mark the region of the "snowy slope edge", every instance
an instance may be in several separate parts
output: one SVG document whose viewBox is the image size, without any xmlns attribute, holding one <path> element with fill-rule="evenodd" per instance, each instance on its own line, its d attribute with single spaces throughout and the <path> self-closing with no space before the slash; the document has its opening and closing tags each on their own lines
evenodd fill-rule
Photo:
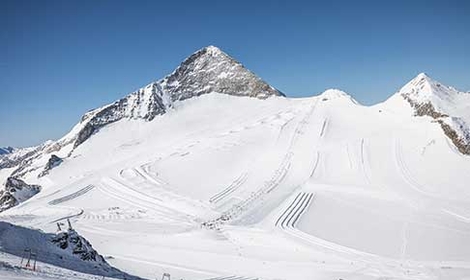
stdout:
<svg viewBox="0 0 470 280">
<path fill-rule="evenodd" d="M 79 123 L 75 125 L 69 133 L 57 141 L 50 141 L 35 147 L 20 149 L 11 154 L 0 157 L 0 169 L 16 167 L 11 176 L 21 177 L 28 173 L 43 169 L 49 158 L 42 158 L 47 154 L 56 152 L 59 157 L 66 158 L 80 145 L 101 128 L 109 124 L 125 118 L 151 121 L 158 115 L 164 114 L 168 109 L 172 108 L 174 102 L 213 92 L 237 96 L 244 96 L 264 99 L 273 96 L 284 96 L 284 94 L 271 86 L 246 68 L 240 63 L 216 47 L 208 46 L 197 51 L 184 60 L 172 73 L 160 80 L 152 83 L 112 103 L 90 111 L 84 114 Z"/>
<path fill-rule="evenodd" d="M 429 116 L 439 123 L 444 133 L 453 143 L 460 153 L 470 156 L 470 93 L 460 92 L 453 88 L 444 85 L 432 79 L 424 73 L 422 73 L 408 83 L 397 93 L 407 101 L 413 109 L 416 116 Z"/>
<path fill-rule="evenodd" d="M 196 52 L 183 61 L 175 71 L 161 80 L 150 84 L 113 103 L 93 111 L 82 118 L 83 126 L 76 136 L 74 147 L 78 146 L 82 143 L 101 127 L 124 118 L 138 118 L 150 121 L 156 116 L 164 113 L 173 106 L 173 102 L 213 92 L 238 96 L 246 96 L 260 98 L 266 98 L 270 96 L 285 96 L 281 92 L 269 85 L 234 59 L 216 47 L 208 46 Z"/>
</svg>

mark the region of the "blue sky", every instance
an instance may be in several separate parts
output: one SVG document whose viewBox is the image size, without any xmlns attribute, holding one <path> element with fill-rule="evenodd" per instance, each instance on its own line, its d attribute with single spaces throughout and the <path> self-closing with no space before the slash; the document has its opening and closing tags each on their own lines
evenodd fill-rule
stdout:
<svg viewBox="0 0 470 280">
<path fill-rule="evenodd" d="M 215 45 L 234 57 L 271 84 L 292 97 L 314 95 L 328 88 L 339 88 L 349 93 L 363 104 L 372 104 L 384 100 L 419 72 L 425 72 L 435 79 L 465 91 L 470 90 L 470 1 L 232 1 L 16 1 L 2 0 L 0 4 L 0 131 L 0 145 L 26 146 L 61 137 L 76 123 L 85 111 L 113 101 L 171 72 L 183 59 L 204 46 Z"/>
</svg>

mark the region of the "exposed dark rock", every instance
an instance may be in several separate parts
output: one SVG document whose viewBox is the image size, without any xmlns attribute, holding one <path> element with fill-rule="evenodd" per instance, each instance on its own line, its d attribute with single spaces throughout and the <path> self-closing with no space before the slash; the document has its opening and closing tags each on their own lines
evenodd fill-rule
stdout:
<svg viewBox="0 0 470 280">
<path fill-rule="evenodd" d="M 14 148 L 10 147 L 1 147 L 0 150 L 0 158 L 3 155 L 9 154 L 13 152 L 14 150 Z"/>
<path fill-rule="evenodd" d="M 53 237 L 51 241 L 57 245 L 61 249 L 70 251 L 74 255 L 78 256 L 82 260 L 86 261 L 90 261 L 102 263 L 106 263 L 105 259 L 100 255 L 97 252 L 92 246 L 88 240 L 81 236 L 73 229 L 69 228 L 68 230 L 57 233 L 55 237 Z"/>
<path fill-rule="evenodd" d="M 19 179 L 13 177 L 9 177 L 5 183 L 4 190 L 0 190 L 0 212 L 4 211 L 10 208 L 15 206 L 37 194 L 41 189 L 41 187 L 37 185 L 29 185 L 23 181 Z"/>
<path fill-rule="evenodd" d="M 53 154 L 49 159 L 44 169 L 38 176 L 39 178 L 48 174 L 50 170 L 57 166 L 61 164 L 63 160 L 57 156 Z"/>
<path fill-rule="evenodd" d="M 45 153 L 57 152 L 69 144 L 73 145 L 73 150 L 82 144 L 101 128 L 107 125 L 125 118 L 152 121 L 156 116 L 164 114 L 169 108 L 173 107 L 174 102 L 212 92 L 240 96 L 254 97 L 263 99 L 272 96 L 285 96 L 281 92 L 272 87 L 225 53 L 213 46 L 209 46 L 198 51 L 186 59 L 174 72 L 162 79 L 136 91 L 109 105 L 87 112 L 81 119 L 76 134 L 53 143 L 44 144 L 24 153 L 15 153 L 11 155 L 0 157 L 0 169 L 16 167 L 11 176 L 20 177 L 39 168 L 32 167 L 32 162 Z"/>
<path fill-rule="evenodd" d="M 37 149 L 34 149 L 26 153 L 22 154 L 18 156 L 15 156 L 15 154 L 8 155 L 0 158 L 0 169 L 7 168 L 11 168 L 17 166 L 30 157 L 37 153 Z"/>
<path fill-rule="evenodd" d="M 38 263 L 46 263 L 55 266 L 79 272 L 90 274 L 92 279 L 143 279 L 123 272 L 109 265 L 96 251 L 86 239 L 74 230 L 56 233 L 45 233 L 39 230 L 18 226 L 4 222 L 0 220 L 0 231 L 1 251 L 10 254 L 20 257 L 29 257 L 24 252 L 29 252 L 34 253 Z"/>
<path fill-rule="evenodd" d="M 434 107 L 430 102 L 418 103 L 413 100 L 408 96 L 402 93 L 403 98 L 414 108 L 415 114 L 417 116 L 429 116 L 436 120 L 440 125 L 445 135 L 452 141 L 455 146 L 461 153 L 466 155 L 470 155 L 470 135 L 467 140 L 466 138 L 462 137 L 448 124 L 442 118 L 449 118 L 448 115 L 437 111 Z M 461 131 L 465 131 L 465 128 L 461 127 Z"/>
<path fill-rule="evenodd" d="M 466 155 L 470 155 L 470 141 L 467 140 L 462 137 L 460 137 L 456 131 L 449 125 L 442 120 L 438 120 L 438 122 L 443 130 L 445 134 L 453 143 L 461 153 Z"/>
<path fill-rule="evenodd" d="M 148 100 L 144 100 L 144 90 L 141 89 L 96 112 L 92 117 L 86 115 L 81 119 L 85 121 L 85 124 L 78 134 L 74 143 L 74 148 L 76 148 L 102 127 L 126 117 L 133 118 L 137 118 L 139 117 L 145 120 L 149 121 L 153 120 L 156 115 L 162 114 L 166 111 L 165 107 L 162 103 L 154 94 L 150 95 Z M 141 106 L 144 102 L 148 102 L 148 106 L 142 110 L 144 112 L 143 116 L 138 114 L 137 110 L 143 108 L 137 108 L 133 106 Z M 128 101 L 132 99 L 132 102 Z"/>
<path fill-rule="evenodd" d="M 82 117 L 83 127 L 79 132 L 74 143 L 74 148 L 78 147 L 93 134 L 105 125 L 115 122 L 124 118 L 138 118 L 150 121 L 158 115 L 163 114 L 172 106 L 172 102 L 186 99 L 208 93 L 213 92 L 239 96 L 246 96 L 260 98 L 266 98 L 270 96 L 284 96 L 284 94 L 269 85 L 247 69 L 241 64 L 217 48 L 210 46 L 198 51 L 186 59 L 174 72 L 163 79 L 153 83 L 101 109 L 89 112 Z"/>
<path fill-rule="evenodd" d="M 192 55 L 188 58 L 171 74 L 162 80 L 162 88 L 169 93 L 173 101 L 185 99 L 211 92 L 215 92 L 240 96 L 247 96 L 261 98 L 266 98 L 270 96 L 284 96 L 284 94 L 269 85 L 243 66 L 243 65 L 217 48 L 211 46 L 202 49 Z"/>
<path fill-rule="evenodd" d="M 17 205 L 18 203 L 16 199 L 11 193 L 7 192 L 4 190 L 0 190 L 0 212 L 2 212 Z"/>
<path fill-rule="evenodd" d="M 441 118 L 444 117 L 448 117 L 448 115 L 437 111 L 434 107 L 430 102 L 420 103 L 418 103 L 413 100 L 408 96 L 403 94 L 403 98 L 407 101 L 408 101 L 411 106 L 415 109 L 415 115 L 418 116 L 429 116 L 435 119 Z"/>
</svg>

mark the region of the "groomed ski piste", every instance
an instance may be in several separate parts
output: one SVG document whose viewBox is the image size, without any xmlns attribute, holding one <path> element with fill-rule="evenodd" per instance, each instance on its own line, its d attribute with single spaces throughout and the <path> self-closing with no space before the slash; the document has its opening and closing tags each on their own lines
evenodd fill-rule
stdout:
<svg viewBox="0 0 470 280">
<path fill-rule="evenodd" d="M 38 269 L 35 271 L 24 267 L 25 259 L 22 264 L 21 258 L 10 254 L 0 253 L 0 273 L 1 279 L 10 280 L 67 280 L 71 279 L 82 280 L 102 280 L 103 276 L 82 273 L 72 270 L 67 269 L 41 262 L 36 263 Z M 105 277 L 105 279 L 112 280 L 116 280 L 120 278 Z"/>
<path fill-rule="evenodd" d="M 79 147 L 45 178 L 32 175 L 25 181 L 39 183 L 43 188 L 40 193 L 24 203 L 0 214 L 0 220 L 53 233 L 58 221 L 70 220 L 77 231 L 88 239 L 96 250 L 113 266 L 132 275 L 150 279 L 160 279 L 165 272 L 173 279 L 219 280 L 310 279 L 470 279 L 470 157 L 459 154 L 437 124 L 426 117 L 414 117 L 409 104 L 395 96 L 376 106 L 362 106 L 340 91 L 330 90 L 318 96 L 296 99 L 273 97 L 263 100 L 212 93 L 178 102 L 173 109 L 149 122 L 125 119 L 102 128 Z M 29 279 L 8 269 L 0 268 L 0 275 L 14 279 Z M 89 279 L 77 274 L 70 278 Z M 56 279 L 45 275 L 36 279 Z"/>
</svg>

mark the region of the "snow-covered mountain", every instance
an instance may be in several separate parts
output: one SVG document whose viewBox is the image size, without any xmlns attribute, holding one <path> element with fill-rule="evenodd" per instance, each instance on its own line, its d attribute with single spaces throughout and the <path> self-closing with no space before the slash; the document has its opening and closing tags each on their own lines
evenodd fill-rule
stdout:
<svg viewBox="0 0 470 280">
<path fill-rule="evenodd" d="M 404 86 L 397 94 L 401 95 L 404 99 L 408 101 L 413 108 L 416 116 L 428 116 L 439 122 L 445 134 L 449 137 L 460 152 L 470 156 L 470 93 L 460 92 L 453 88 L 444 85 L 438 82 L 433 80 L 425 74 L 421 73 L 415 78 Z"/>
<path fill-rule="evenodd" d="M 55 233 L 45 233 L 38 230 L 16 226 L 2 221 L 0 221 L 0 276 L 4 279 L 32 279 L 36 277 L 40 279 L 76 279 L 69 270 L 68 277 L 63 277 L 57 273 L 60 267 L 68 269 L 81 276 L 86 279 L 102 279 L 105 277 L 114 277 L 117 279 L 130 279 L 139 280 L 139 277 L 134 277 L 116 269 L 109 265 L 104 258 L 92 247 L 90 243 L 75 230 L 71 227 L 63 229 Z M 3 265 L 5 261 L 14 259 L 14 256 L 21 258 L 21 262 L 17 259 L 11 266 Z M 4 278 L 2 273 L 7 274 Z"/>
<path fill-rule="evenodd" d="M 38 193 L 41 190 L 40 186 L 34 185 L 28 185 L 23 181 L 19 179 L 12 177 L 8 177 L 4 185 L 4 190 L 0 190 L 0 212 L 4 211 L 21 203 L 27 200 Z"/>
<path fill-rule="evenodd" d="M 1 213 L 0 220 L 53 233 L 58 221 L 71 220 L 75 228 L 101 253 L 109 256 L 109 263 L 133 275 L 153 279 L 167 273 L 178 279 L 428 279 L 463 279 L 470 277 L 470 180 L 468 146 L 470 95 L 441 84 L 421 73 L 384 102 L 373 106 L 363 106 L 342 90 L 331 89 L 309 98 L 287 98 L 217 48 L 207 47 L 190 56 L 173 73 L 113 103 L 88 112 L 64 138 L 35 147 L 20 149 L 0 159 L 0 182 L 15 176 L 26 184 L 41 186 L 40 192 L 24 202 Z"/>
<path fill-rule="evenodd" d="M 0 157 L 4 155 L 12 153 L 14 150 L 14 148 L 10 147 L 0 147 Z"/>
<path fill-rule="evenodd" d="M 173 107 L 174 102 L 213 92 L 238 96 L 248 96 L 263 99 L 272 96 L 285 96 L 281 92 L 269 85 L 234 59 L 216 47 L 208 46 L 196 52 L 190 56 L 173 72 L 159 81 L 151 83 L 115 102 L 87 112 L 76 126 L 66 135 L 57 141 L 50 141 L 40 146 L 31 148 L 26 152 L 22 150 L 15 154 L 0 160 L 0 168 L 18 167 L 12 175 L 21 176 L 28 172 L 35 171 L 42 168 L 30 163 L 34 160 L 40 158 L 45 153 L 57 152 L 60 156 L 67 157 L 78 146 L 88 139 L 91 135 L 103 127 L 109 124 L 125 118 L 130 119 L 142 119 L 148 121 L 154 120 L 155 116 L 163 114 Z M 45 159 L 40 159 L 41 166 Z"/>
<path fill-rule="evenodd" d="M 272 87 L 251 72 L 238 62 L 216 47 L 210 46 L 202 49 L 191 55 L 172 73 L 161 80 L 150 84 L 118 101 L 87 113 L 82 119 L 79 125 L 82 126 L 74 140 L 74 147 L 80 145 L 100 127 L 124 118 L 140 118 L 150 121 L 157 115 L 161 115 L 171 108 L 175 101 L 188 99 L 192 97 L 213 92 L 239 96 L 247 96 L 261 98 L 266 98 L 270 96 L 284 96 L 281 92 Z"/>
</svg>

